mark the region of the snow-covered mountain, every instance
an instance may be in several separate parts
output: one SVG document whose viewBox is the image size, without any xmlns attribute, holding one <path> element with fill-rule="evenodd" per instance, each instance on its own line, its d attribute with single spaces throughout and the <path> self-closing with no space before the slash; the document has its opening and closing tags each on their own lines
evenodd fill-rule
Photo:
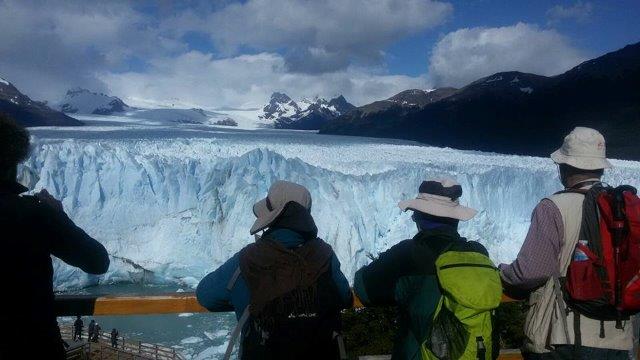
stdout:
<svg viewBox="0 0 640 360">
<path fill-rule="evenodd" d="M 101 93 L 92 92 L 86 89 L 80 88 L 77 88 L 68 90 L 64 98 L 59 105 L 59 109 L 66 113 L 92 114 L 103 115 L 109 115 L 126 112 L 132 109 L 119 98 Z"/>
<path fill-rule="evenodd" d="M 288 95 L 274 91 L 269 102 L 262 110 L 262 114 L 259 115 L 259 120 L 276 128 L 285 129 L 318 130 L 327 122 L 355 108 L 352 104 L 348 103 L 342 95 L 329 100 L 317 97 L 312 100 L 304 98 L 298 102 L 294 101 Z"/>
<path fill-rule="evenodd" d="M 0 78 L 0 113 L 4 113 L 10 116 L 24 126 L 75 126 L 82 125 L 81 122 L 51 108 L 44 102 L 35 101 L 19 91 L 13 84 L 1 77 Z"/>
</svg>

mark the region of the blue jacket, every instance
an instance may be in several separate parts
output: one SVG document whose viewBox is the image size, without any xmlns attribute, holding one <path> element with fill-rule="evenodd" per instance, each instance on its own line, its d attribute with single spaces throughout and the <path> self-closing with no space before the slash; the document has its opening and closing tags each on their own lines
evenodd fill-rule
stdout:
<svg viewBox="0 0 640 360">
<path fill-rule="evenodd" d="M 241 273 L 231 291 L 227 290 L 227 286 L 231 278 L 239 267 L 240 259 L 239 253 L 237 253 L 213 272 L 204 277 L 199 283 L 196 291 L 197 299 L 201 305 L 211 311 L 235 311 L 237 319 L 241 317 L 250 300 L 249 290 Z M 352 303 L 352 295 L 349 283 L 340 269 L 340 263 L 334 252 L 331 262 L 333 278 L 337 286 L 341 299 L 345 308 L 351 307 Z M 269 232 L 272 237 L 288 248 L 293 248 L 299 246 L 305 242 L 304 238 L 296 232 L 286 229 L 272 229 Z"/>
</svg>

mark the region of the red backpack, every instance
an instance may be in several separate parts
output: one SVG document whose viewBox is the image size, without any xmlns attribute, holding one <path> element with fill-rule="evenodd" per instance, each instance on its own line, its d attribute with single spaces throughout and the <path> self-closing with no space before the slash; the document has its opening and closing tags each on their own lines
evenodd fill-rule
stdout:
<svg viewBox="0 0 640 360">
<path fill-rule="evenodd" d="M 635 188 L 630 186 L 606 187 L 598 184 L 585 193 L 585 198 L 581 234 L 568 269 L 564 286 L 565 297 L 571 309 L 590 318 L 606 321 L 617 320 L 616 327 L 622 328 L 622 320 L 640 311 L 640 199 Z"/>
</svg>

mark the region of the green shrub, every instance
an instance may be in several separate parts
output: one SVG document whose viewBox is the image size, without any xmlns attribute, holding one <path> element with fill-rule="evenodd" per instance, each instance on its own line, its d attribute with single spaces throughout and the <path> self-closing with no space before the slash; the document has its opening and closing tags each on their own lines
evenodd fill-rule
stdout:
<svg viewBox="0 0 640 360">
<path fill-rule="evenodd" d="M 395 307 L 377 307 L 373 308 L 353 309 L 344 311 L 342 315 L 343 323 L 343 331 L 349 359 L 357 359 L 362 355 L 374 355 L 391 354 L 397 327 L 397 311 Z M 502 303 L 496 312 L 496 322 L 500 336 L 500 344 L 502 349 L 519 349 L 524 341 L 523 327 L 525 312 L 525 304 L 521 302 Z"/>
<path fill-rule="evenodd" d="M 374 308 L 352 309 L 343 312 L 343 333 L 349 357 L 349 359 L 358 359 L 358 356 L 365 355 L 374 355 L 391 354 L 393 347 L 393 343 L 397 328 L 397 311 L 395 307 L 378 307 Z"/>
</svg>

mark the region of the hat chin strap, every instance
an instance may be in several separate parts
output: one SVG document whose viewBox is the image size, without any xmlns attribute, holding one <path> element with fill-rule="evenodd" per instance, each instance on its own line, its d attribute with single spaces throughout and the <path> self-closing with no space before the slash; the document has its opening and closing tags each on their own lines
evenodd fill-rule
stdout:
<svg viewBox="0 0 640 360">
<path fill-rule="evenodd" d="M 586 179 L 575 182 L 577 183 L 572 184 L 567 187 L 569 189 L 575 189 L 583 187 L 589 184 L 586 183 L 596 183 L 601 182 L 601 179 L 599 178 L 588 178 L 590 179 Z"/>
</svg>

